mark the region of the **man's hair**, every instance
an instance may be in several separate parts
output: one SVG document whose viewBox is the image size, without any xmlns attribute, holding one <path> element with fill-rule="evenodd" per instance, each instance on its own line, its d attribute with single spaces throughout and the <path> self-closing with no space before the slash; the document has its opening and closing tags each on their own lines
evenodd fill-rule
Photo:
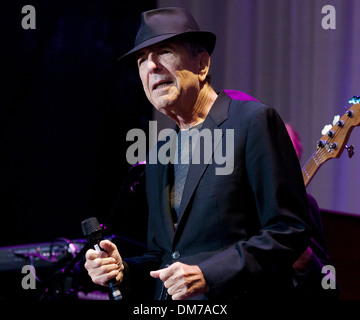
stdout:
<svg viewBox="0 0 360 320">
<path fill-rule="evenodd" d="M 208 54 L 208 51 L 205 46 L 202 45 L 190 39 L 181 39 L 181 37 L 179 37 L 179 38 L 187 51 L 188 51 L 191 57 L 194 58 L 201 52 L 207 52 Z M 206 77 L 205 81 L 209 84 L 211 83 L 211 76 L 209 72 Z"/>
</svg>

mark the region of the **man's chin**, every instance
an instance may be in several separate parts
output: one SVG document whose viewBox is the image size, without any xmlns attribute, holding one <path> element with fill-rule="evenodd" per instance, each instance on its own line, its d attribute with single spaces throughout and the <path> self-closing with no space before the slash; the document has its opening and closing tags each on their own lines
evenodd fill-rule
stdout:
<svg viewBox="0 0 360 320">
<path fill-rule="evenodd" d="M 163 113 L 166 113 L 162 111 L 169 111 L 173 110 L 175 103 L 175 99 L 169 95 L 164 95 L 159 97 L 158 97 L 155 99 L 154 99 L 152 104 L 154 105 L 156 109 Z"/>
</svg>

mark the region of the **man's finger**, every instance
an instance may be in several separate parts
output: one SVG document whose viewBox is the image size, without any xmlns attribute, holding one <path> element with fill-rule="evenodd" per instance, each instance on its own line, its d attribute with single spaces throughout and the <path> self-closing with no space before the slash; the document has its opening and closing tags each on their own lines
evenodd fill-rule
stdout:
<svg viewBox="0 0 360 320">
<path fill-rule="evenodd" d="M 116 245 L 112 242 L 108 240 L 102 240 L 100 243 L 100 247 L 105 250 L 108 256 L 113 258 L 116 259 L 116 260 L 120 267 L 122 264 L 122 259 Z"/>
<path fill-rule="evenodd" d="M 119 273 L 119 271 L 117 270 L 113 270 L 109 272 L 104 274 L 98 274 L 100 275 L 95 274 L 91 275 L 92 278 L 94 283 L 100 285 L 104 286 L 108 286 L 108 281 L 114 278 L 116 278 Z"/>
<path fill-rule="evenodd" d="M 153 271 L 150 272 L 150 275 L 154 278 L 158 278 L 162 280 L 163 282 L 167 280 L 173 273 L 171 266 L 166 266 L 165 268 Z"/>
<path fill-rule="evenodd" d="M 97 258 L 98 258 L 98 254 L 96 250 L 92 249 L 91 249 L 87 250 L 87 251 L 85 256 L 87 260 L 93 260 Z"/>
<path fill-rule="evenodd" d="M 156 279 L 160 278 L 160 274 L 162 270 L 157 270 L 155 271 L 150 271 L 150 276 L 154 278 L 158 278 Z"/>
</svg>

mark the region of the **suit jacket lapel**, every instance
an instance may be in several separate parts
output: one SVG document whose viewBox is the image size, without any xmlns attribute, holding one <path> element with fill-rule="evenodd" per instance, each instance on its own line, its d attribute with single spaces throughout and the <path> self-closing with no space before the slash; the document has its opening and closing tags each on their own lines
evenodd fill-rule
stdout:
<svg viewBox="0 0 360 320">
<path fill-rule="evenodd" d="M 201 153 L 200 164 L 192 164 L 190 165 L 183 193 L 180 207 L 179 212 L 180 220 L 178 223 L 178 225 L 185 223 L 187 218 L 184 214 L 194 192 L 205 170 L 212 160 L 214 151 L 220 142 L 222 135 L 214 135 L 214 129 L 219 129 L 219 125 L 227 119 L 228 115 L 228 106 L 231 100 L 225 93 L 221 92 L 216 100 L 213 105 L 209 113 L 204 122 L 202 129 L 209 129 L 212 135 L 212 143 L 213 141 L 212 150 L 210 156 L 206 159 L 203 158 L 203 153 Z M 200 138 L 197 142 L 196 148 L 200 148 Z"/>
<path fill-rule="evenodd" d="M 165 159 L 159 160 L 159 152 L 160 148 L 164 146 L 166 142 L 161 140 L 154 148 L 150 150 L 151 158 L 149 154 L 149 158 L 156 162 L 153 168 L 158 172 L 152 176 L 159 177 L 151 183 L 156 185 L 152 186 L 152 184 L 147 184 L 147 188 L 151 188 L 154 187 L 156 191 L 158 184 L 159 190 L 159 194 L 153 194 L 154 197 L 158 196 L 158 209 L 160 218 L 163 224 L 165 233 L 168 237 L 170 246 L 171 246 L 174 236 L 174 222 L 172 216 L 171 204 L 170 197 L 171 189 L 173 182 L 173 175 L 172 164 L 168 162 L 169 163 L 164 164 Z M 148 163 L 149 167 L 152 164 Z"/>
</svg>

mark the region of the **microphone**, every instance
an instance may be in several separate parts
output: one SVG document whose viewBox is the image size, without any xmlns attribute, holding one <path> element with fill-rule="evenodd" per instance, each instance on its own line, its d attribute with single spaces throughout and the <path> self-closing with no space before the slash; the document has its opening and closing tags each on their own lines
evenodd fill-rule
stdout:
<svg viewBox="0 0 360 320">
<path fill-rule="evenodd" d="M 106 251 L 100 247 L 100 242 L 104 239 L 102 233 L 102 229 L 96 217 L 92 217 L 92 218 L 87 219 L 82 222 L 82 229 L 83 233 L 87 240 L 90 245 L 95 248 L 96 251 Z M 107 282 L 107 283 L 110 289 L 112 296 L 114 300 L 120 300 L 122 299 L 122 295 L 117 285 L 116 284 L 116 279 L 112 279 Z"/>
</svg>

